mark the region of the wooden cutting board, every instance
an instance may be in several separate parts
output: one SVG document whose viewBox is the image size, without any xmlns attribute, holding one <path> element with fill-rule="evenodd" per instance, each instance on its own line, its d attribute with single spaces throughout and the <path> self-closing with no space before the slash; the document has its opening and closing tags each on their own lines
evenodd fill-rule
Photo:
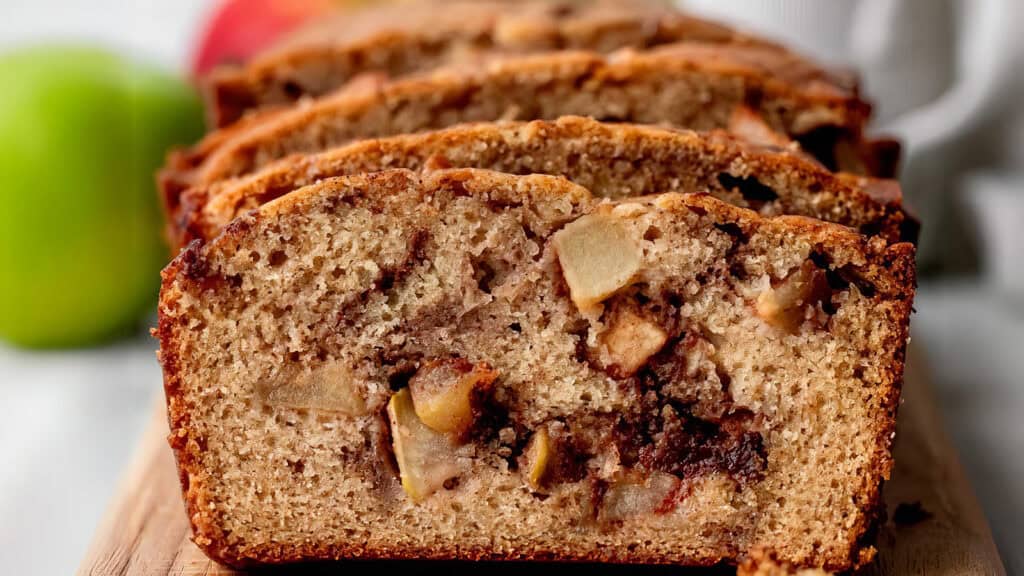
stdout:
<svg viewBox="0 0 1024 576">
<path fill-rule="evenodd" d="M 879 553 L 876 562 L 857 574 L 867 576 L 1006 576 L 988 526 L 941 424 L 921 355 L 912 350 L 899 418 L 896 446 L 896 467 L 892 480 L 884 486 L 889 518 L 878 536 Z M 189 540 L 189 529 L 171 452 L 166 442 L 167 427 L 162 404 L 157 408 L 135 456 L 79 570 L 79 575 L 197 576 L 242 574 L 211 562 Z M 259 571 L 263 574 L 327 574 L 363 569 L 388 570 L 396 568 L 411 575 L 440 568 L 449 573 L 479 573 L 481 566 L 462 563 L 402 563 L 398 566 L 361 563 L 326 563 Z M 526 569 L 522 564 L 490 565 L 485 568 L 488 573 L 519 573 Z M 680 573 L 679 569 L 628 569 L 601 567 L 600 572 Z M 595 566 L 564 565 L 554 568 L 563 576 L 566 572 L 593 573 Z M 728 568 L 708 571 L 693 570 L 687 574 L 729 574 Z M 544 572 L 544 566 L 528 567 L 528 571 Z"/>
</svg>

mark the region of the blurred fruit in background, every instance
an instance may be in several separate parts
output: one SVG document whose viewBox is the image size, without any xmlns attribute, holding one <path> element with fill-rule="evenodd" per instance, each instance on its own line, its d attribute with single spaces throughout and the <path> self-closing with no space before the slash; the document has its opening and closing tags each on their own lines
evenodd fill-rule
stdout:
<svg viewBox="0 0 1024 576">
<path fill-rule="evenodd" d="M 334 5 L 342 3 L 337 0 L 223 0 L 214 11 L 203 32 L 193 62 L 193 73 L 200 77 L 219 64 L 244 61 L 284 34 L 310 19 L 326 12 Z"/>
<path fill-rule="evenodd" d="M 25 347 L 57 347 L 92 345 L 135 330 L 151 308 L 158 290 L 159 271 L 167 259 L 153 175 L 171 146 L 192 142 L 202 134 L 202 110 L 194 89 L 174 76 L 103 50 L 80 47 L 39 47 L 0 55 L 0 208 L 0 338 Z"/>
</svg>

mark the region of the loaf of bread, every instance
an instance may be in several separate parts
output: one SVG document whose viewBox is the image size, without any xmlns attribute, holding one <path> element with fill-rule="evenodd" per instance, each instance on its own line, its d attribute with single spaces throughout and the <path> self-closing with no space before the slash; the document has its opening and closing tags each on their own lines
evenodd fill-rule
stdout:
<svg viewBox="0 0 1024 576">
<path fill-rule="evenodd" d="M 556 121 L 480 123 L 431 132 L 358 142 L 312 156 L 296 156 L 273 164 L 249 176 L 196 187 L 183 192 L 177 210 L 168 217 L 172 242 L 178 248 L 197 238 L 210 239 L 237 216 L 286 193 L 325 178 L 395 168 L 420 169 L 440 166 L 490 169 L 513 174 L 549 174 L 563 176 L 600 196 L 616 199 L 675 191 L 705 191 L 732 204 L 757 210 L 766 215 L 783 214 L 802 215 L 838 223 L 891 240 L 914 240 L 915 224 L 903 211 L 898 183 L 829 172 L 793 147 L 756 146 L 721 132 L 705 133 L 627 124 L 606 124 L 580 117 L 564 117 Z"/>
<path fill-rule="evenodd" d="M 624 47 L 643 48 L 681 41 L 772 45 L 767 41 L 733 31 L 727 27 L 679 13 L 660 1 L 602 0 L 585 2 L 458 0 L 446 2 L 378 3 L 362 10 L 345 10 L 316 20 L 244 65 L 220 68 L 207 80 L 207 105 L 212 125 L 220 127 L 233 123 L 249 111 L 290 104 L 301 98 L 323 96 L 361 74 L 374 73 L 397 76 L 455 64 L 472 64 L 496 54 L 518 54 L 563 49 L 608 52 Z M 852 83 L 852 78 L 836 77 L 838 81 Z"/>
<path fill-rule="evenodd" d="M 764 47 L 742 45 L 674 44 L 648 50 L 606 56 L 592 52 L 558 52 L 504 59 L 477 67 L 459 67 L 389 82 L 351 84 L 333 94 L 280 111 L 261 114 L 211 134 L 190 150 L 173 154 L 160 179 L 166 203 L 173 210 L 183 189 L 251 172 L 289 154 L 317 152 L 355 139 L 424 131 L 472 121 L 555 119 L 572 113 L 601 120 L 670 125 L 701 130 L 727 127 L 737 109 L 747 106 L 773 130 L 805 144 L 804 149 L 830 168 L 839 168 L 837 162 L 847 148 L 859 150 L 870 107 L 853 92 L 828 81 L 825 73 L 792 54 Z"/>
<path fill-rule="evenodd" d="M 192 242 L 163 273 L 158 330 L 171 434 L 196 543 L 212 558 L 231 565 L 336 558 L 540 559 L 708 565 L 763 551 L 780 564 L 844 570 L 864 564 L 873 554 L 866 538 L 880 508 L 880 484 L 887 476 L 914 286 L 914 247 L 800 216 L 763 216 L 703 194 L 667 194 L 615 200 L 601 199 L 563 178 L 541 175 L 518 176 L 476 169 L 443 169 L 421 173 L 397 170 L 327 179 L 286 194 L 238 217 L 212 240 Z"/>
</svg>

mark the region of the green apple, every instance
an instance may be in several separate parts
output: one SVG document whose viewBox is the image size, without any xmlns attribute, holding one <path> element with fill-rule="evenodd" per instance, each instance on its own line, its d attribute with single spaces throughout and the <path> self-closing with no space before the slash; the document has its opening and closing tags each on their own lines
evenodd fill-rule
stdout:
<svg viewBox="0 0 1024 576">
<path fill-rule="evenodd" d="M 19 346 L 54 347 L 93 345 L 132 331 L 152 307 L 158 286 L 160 269 L 167 257 L 153 175 L 171 146 L 193 141 L 202 134 L 202 108 L 193 89 L 176 77 L 104 50 L 70 46 L 26 48 L 0 56 L 0 200 L 0 337 Z"/>
</svg>

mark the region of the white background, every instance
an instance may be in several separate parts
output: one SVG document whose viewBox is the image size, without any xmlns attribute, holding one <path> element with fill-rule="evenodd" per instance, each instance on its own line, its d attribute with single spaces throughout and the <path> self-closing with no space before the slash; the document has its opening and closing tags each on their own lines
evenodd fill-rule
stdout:
<svg viewBox="0 0 1024 576">
<path fill-rule="evenodd" d="M 16 575 L 56 575 L 73 573 L 86 549 L 94 529 L 160 393 L 160 371 L 155 358 L 156 343 L 141 333 L 138 340 L 103 349 L 68 352 L 29 353 L 0 348 L 0 495 L 0 573 Z M 0 0 L 0 48 L 46 41 L 101 43 L 175 70 L 184 70 L 203 14 L 213 2 L 206 0 Z"/>
<path fill-rule="evenodd" d="M 44 40 L 73 41 L 92 41 L 126 50 L 141 57 L 160 62 L 169 67 L 184 68 L 193 39 L 200 33 L 195 24 L 209 7 L 214 5 L 213 0 L 0 0 L 0 45 L 30 43 Z"/>
<path fill-rule="evenodd" d="M 0 562 L 9 574 L 69 574 L 76 568 L 153 404 L 160 396 L 160 373 L 153 354 L 156 344 L 142 335 L 136 340 L 104 349 L 70 352 L 28 353 L 0 347 L 0 535 Z M 913 330 L 916 343 L 924 346 L 931 360 L 947 422 L 990 519 L 1011 574 L 1024 569 L 1020 544 L 1024 537 L 1024 416 L 1024 299 L 976 281 L 930 283 L 921 288 Z M 0 0 L 0 46 L 50 39 L 99 41 L 182 70 L 201 13 L 208 6 L 205 0 Z"/>
</svg>

